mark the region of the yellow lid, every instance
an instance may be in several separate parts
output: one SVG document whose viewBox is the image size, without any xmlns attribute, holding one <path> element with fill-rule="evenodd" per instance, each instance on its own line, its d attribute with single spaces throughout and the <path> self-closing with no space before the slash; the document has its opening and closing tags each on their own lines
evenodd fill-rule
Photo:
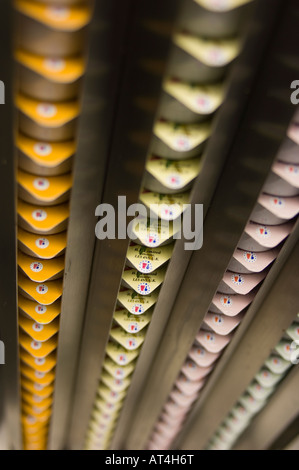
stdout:
<svg viewBox="0 0 299 470">
<path fill-rule="evenodd" d="M 25 425 L 24 427 L 23 432 L 23 438 L 26 443 L 32 443 L 41 441 L 45 439 L 47 435 L 49 428 L 45 425 L 41 426 L 36 432 L 34 429 L 30 428 L 28 433 L 28 429 Z"/>
<path fill-rule="evenodd" d="M 34 340 L 28 335 L 21 330 L 20 331 L 19 342 L 22 347 L 29 353 L 34 357 L 41 358 L 45 357 L 57 348 L 57 336 L 54 336 L 47 341 L 42 342 Z"/>
<path fill-rule="evenodd" d="M 61 304 L 60 299 L 49 305 L 40 304 L 34 301 L 30 300 L 23 296 L 19 294 L 18 301 L 18 305 L 21 312 L 31 318 L 36 322 L 42 324 L 48 324 L 54 320 L 61 312 Z"/>
<path fill-rule="evenodd" d="M 43 260 L 29 256 L 25 254 L 19 250 L 17 259 L 18 265 L 21 269 L 32 281 L 40 283 L 49 280 L 60 278 L 63 276 L 65 261 L 64 256 L 59 257 L 51 259 Z"/>
<path fill-rule="evenodd" d="M 90 420 L 89 427 L 87 433 L 87 437 L 93 441 L 99 442 L 103 439 L 108 439 L 110 435 L 111 437 L 113 430 L 114 432 L 115 427 L 113 424 L 108 427 L 99 425 L 96 420 L 92 417 L 91 422 Z M 122 406 L 122 402 L 120 402 L 121 404 Z"/>
<path fill-rule="evenodd" d="M 42 177 L 30 174 L 20 170 L 17 171 L 17 181 L 19 185 L 19 194 L 20 198 L 25 200 L 30 203 L 34 204 L 51 205 L 56 202 L 56 204 L 66 200 L 72 186 L 72 177 L 71 173 L 58 176 L 52 176 Z"/>
<path fill-rule="evenodd" d="M 24 402 L 23 401 L 22 408 L 23 412 L 28 415 L 35 417 L 38 420 L 36 421 L 44 424 L 49 421 L 49 417 L 50 418 L 52 413 L 52 409 L 50 408 L 47 409 L 39 413 L 31 406 L 30 406 Z"/>
<path fill-rule="evenodd" d="M 20 314 L 19 319 L 19 324 L 24 331 L 33 339 L 37 341 L 42 341 L 40 342 L 46 341 L 52 337 L 52 336 L 58 332 L 59 328 L 59 317 L 58 317 L 50 323 L 45 325 L 36 322 Z"/>
<path fill-rule="evenodd" d="M 129 350 L 135 350 L 141 346 L 145 339 L 145 330 L 135 333 L 134 334 L 128 333 L 122 328 L 118 326 L 116 326 L 111 329 L 110 334 L 111 338 L 112 338 L 118 343 L 126 349 Z"/>
<path fill-rule="evenodd" d="M 23 152 L 27 157 L 34 161 L 38 165 L 50 168 L 54 168 L 58 166 L 68 159 L 73 156 L 76 150 L 76 145 L 74 141 L 58 142 L 53 142 L 49 143 L 45 142 L 39 142 L 33 139 L 31 139 L 19 133 L 16 138 L 16 144 L 17 148 Z"/>
<path fill-rule="evenodd" d="M 119 344 L 111 341 L 109 341 L 106 348 L 106 352 L 109 357 L 117 364 L 121 366 L 125 366 L 131 362 L 139 355 L 139 351 L 138 349 L 132 350 L 128 350 L 123 347 Z"/>
<path fill-rule="evenodd" d="M 97 395 L 94 403 L 95 407 L 94 410 L 101 410 L 104 412 L 112 412 L 116 410 L 121 410 L 119 409 L 123 406 L 123 402 L 120 401 L 115 403 L 109 402 L 105 400 L 100 396 Z"/>
<path fill-rule="evenodd" d="M 67 7 L 62 6 L 46 5 L 27 0 L 17 0 L 15 3 L 15 8 L 23 14 L 44 24 L 53 30 L 74 31 L 81 29 L 88 24 L 91 18 L 91 10 L 88 5 L 84 4 Z"/>
<path fill-rule="evenodd" d="M 173 38 L 175 44 L 194 57 L 194 58 L 210 67 L 220 67 L 229 64 L 238 54 L 240 50 L 240 41 L 237 39 L 207 39 L 192 35 L 186 32 L 175 34 Z"/>
<path fill-rule="evenodd" d="M 173 78 L 169 78 L 164 82 L 163 87 L 165 91 L 193 112 L 200 115 L 208 115 L 214 112 L 222 103 L 224 96 L 224 89 L 223 84 L 199 85 L 197 84 L 184 82 Z"/>
<path fill-rule="evenodd" d="M 179 124 L 169 121 L 159 120 L 155 123 L 153 133 L 170 148 L 175 151 L 180 152 L 186 152 L 199 146 L 207 140 L 211 133 L 211 123 L 187 124 Z"/>
<path fill-rule="evenodd" d="M 174 221 L 167 221 L 160 219 L 155 219 L 151 220 L 148 218 L 141 216 L 134 218 L 134 222 L 132 225 L 132 234 L 131 238 L 139 240 L 140 244 L 150 247 L 156 247 L 166 243 L 166 244 L 171 242 L 172 238 L 176 234 L 181 230 L 180 220 Z"/>
<path fill-rule="evenodd" d="M 32 414 L 23 411 L 21 419 L 23 425 L 26 426 L 27 431 L 31 428 L 32 431 L 36 431 L 47 425 L 49 421 L 49 417 L 47 413 L 45 415 L 38 418 L 37 416 L 33 416 Z"/>
<path fill-rule="evenodd" d="M 80 111 L 79 102 L 77 101 L 72 101 L 53 103 L 47 103 L 32 99 L 20 94 L 16 98 L 16 106 L 21 112 L 41 126 L 49 128 L 55 128 L 60 127 L 73 120 L 78 117 Z"/>
<path fill-rule="evenodd" d="M 175 194 L 163 194 L 152 192 L 147 190 L 143 190 L 139 196 L 140 201 L 155 214 L 163 220 L 173 220 L 180 216 L 185 209 L 187 209 L 183 206 L 189 203 L 190 196 L 190 192 L 186 192 Z"/>
<path fill-rule="evenodd" d="M 47 440 L 45 436 L 44 437 L 38 440 L 36 440 L 32 442 L 29 440 L 24 440 L 24 448 L 23 446 L 24 451 L 39 451 L 46 450 L 47 446 Z"/>
<path fill-rule="evenodd" d="M 111 375 L 105 372 L 103 372 L 101 376 L 101 381 L 108 387 L 112 390 L 121 391 L 126 390 L 129 386 L 131 382 L 131 378 L 129 377 L 123 379 L 117 378 L 112 377 Z M 109 414 L 109 412 L 105 410 L 105 413 Z M 116 413 L 119 410 L 115 410 Z M 111 414 L 114 413 L 110 411 Z"/>
<path fill-rule="evenodd" d="M 154 271 L 169 260 L 171 257 L 174 245 L 175 244 L 169 244 L 161 247 L 148 247 L 135 244 L 132 242 L 128 248 L 127 254 L 127 258 L 131 265 L 135 267 L 139 272 L 146 273 L 150 273 Z"/>
<path fill-rule="evenodd" d="M 146 170 L 164 186 L 171 189 L 176 190 L 182 189 L 195 179 L 200 172 L 202 163 L 200 158 L 194 158 L 182 160 L 170 160 L 153 156 L 150 156 L 146 164 Z"/>
<path fill-rule="evenodd" d="M 24 427 L 23 434 L 24 443 L 29 444 L 37 442 L 41 442 L 45 440 L 47 436 L 48 432 L 48 427 L 44 425 L 43 426 L 43 427 L 36 431 L 35 431 L 31 429 L 29 433 L 26 427 Z"/>
<path fill-rule="evenodd" d="M 156 290 L 148 295 L 147 296 L 141 295 L 130 289 L 120 290 L 117 298 L 120 304 L 127 310 L 131 313 L 138 315 L 142 314 L 156 303 L 158 298 L 158 291 Z"/>
<path fill-rule="evenodd" d="M 38 371 L 47 373 L 48 372 L 52 370 L 56 365 L 57 361 L 56 357 L 56 353 L 55 351 L 44 358 L 35 358 L 30 354 L 22 348 L 20 348 L 20 359 L 26 364 Z"/>
<path fill-rule="evenodd" d="M 54 389 L 54 385 L 53 384 L 47 385 L 49 386 L 44 386 L 40 384 L 33 382 L 30 380 L 22 376 L 21 380 L 21 384 L 23 388 L 33 394 L 44 398 L 48 397 L 52 395 Z"/>
<path fill-rule="evenodd" d="M 40 430 L 46 425 L 40 421 L 34 416 L 23 412 L 21 417 L 21 421 L 25 431 L 27 435 L 36 433 Z"/>
<path fill-rule="evenodd" d="M 41 236 L 26 231 L 18 227 L 18 236 L 19 246 L 23 252 L 30 256 L 34 256 L 43 259 L 51 259 L 57 256 L 62 254 L 65 250 L 67 242 L 67 233 L 66 231 L 53 235 Z"/>
<path fill-rule="evenodd" d="M 66 203 L 50 207 L 40 207 L 36 205 L 31 205 L 18 199 L 17 209 L 19 217 L 19 222 L 22 228 L 26 229 L 35 233 L 44 234 L 58 233 L 65 230 L 69 214 L 69 205 Z"/>
<path fill-rule="evenodd" d="M 62 58 L 52 58 L 36 55 L 23 50 L 18 50 L 15 54 L 15 59 L 24 66 L 51 81 L 59 83 L 72 83 L 79 79 L 83 75 L 85 67 L 85 62 L 82 56 Z"/>
<path fill-rule="evenodd" d="M 140 273 L 138 270 L 127 268 L 123 271 L 122 278 L 125 282 L 127 286 L 131 288 L 136 292 L 142 295 L 147 295 L 153 292 L 156 288 L 160 286 L 164 280 L 165 275 L 166 271 L 166 266 L 159 269 L 148 274 Z"/>
<path fill-rule="evenodd" d="M 95 408 L 92 413 L 93 418 L 97 421 L 98 425 L 101 425 L 102 423 L 109 424 L 109 426 L 112 422 L 116 422 L 115 421 L 118 416 L 120 412 L 119 410 L 110 411 L 108 412 L 104 412 Z"/>
<path fill-rule="evenodd" d="M 113 317 L 116 322 L 128 333 L 134 334 L 142 330 L 146 326 L 148 325 L 151 320 L 152 316 L 152 309 L 147 310 L 144 314 L 140 315 L 134 315 L 129 312 L 125 309 L 121 309 L 114 312 L 114 316 Z"/>
<path fill-rule="evenodd" d="M 43 283 L 37 283 L 29 279 L 20 272 L 18 276 L 18 284 L 22 294 L 31 300 L 34 300 L 38 303 L 46 306 L 51 304 L 60 298 L 63 290 L 62 283 L 62 279 L 52 281 L 48 281 Z"/>
<path fill-rule="evenodd" d="M 102 429 L 90 426 L 91 428 L 89 431 L 85 444 L 84 450 L 94 450 L 92 449 L 101 450 L 107 450 L 112 436 L 114 432 L 115 428 L 115 423 L 109 426 L 109 428 L 104 428 Z"/>
<path fill-rule="evenodd" d="M 103 422 L 97 422 L 99 421 L 93 419 L 90 424 L 90 426 L 91 430 L 92 430 L 98 434 L 103 431 L 104 432 L 103 441 L 104 442 L 108 442 L 113 430 L 115 429 L 115 425 L 116 421 L 114 420 L 113 420 L 109 422 L 101 421 Z M 97 441 L 98 443 L 98 438 Z"/>
<path fill-rule="evenodd" d="M 127 377 L 132 373 L 135 368 L 135 366 L 134 362 L 132 362 L 127 365 L 123 366 L 119 366 L 112 360 L 108 357 L 106 357 L 104 362 L 103 365 L 104 369 L 109 372 L 109 374 L 116 378 L 123 378 Z M 109 402 L 106 402 L 108 409 L 109 407 Z"/>
<path fill-rule="evenodd" d="M 53 400 L 53 396 L 44 398 L 32 394 L 27 391 L 24 390 L 22 393 L 22 399 L 30 406 L 35 407 L 41 411 L 42 411 L 52 406 Z"/>
<path fill-rule="evenodd" d="M 113 403 L 119 402 L 120 401 L 125 397 L 125 391 L 117 392 L 119 391 L 114 391 L 112 390 L 102 383 L 100 383 L 100 385 L 98 389 L 98 394 L 105 400 L 110 401 Z"/>
<path fill-rule="evenodd" d="M 20 370 L 22 375 L 36 383 L 46 386 L 51 384 L 54 381 L 55 377 L 55 371 L 53 370 L 47 373 L 41 372 L 33 369 L 25 364 L 21 364 Z"/>
</svg>

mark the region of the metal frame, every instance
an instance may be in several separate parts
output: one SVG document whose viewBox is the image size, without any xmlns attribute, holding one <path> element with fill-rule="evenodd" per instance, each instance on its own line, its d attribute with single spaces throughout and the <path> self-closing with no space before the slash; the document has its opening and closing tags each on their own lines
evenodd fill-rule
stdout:
<svg viewBox="0 0 299 470">
<path fill-rule="evenodd" d="M 118 15 L 115 16 L 116 2 L 97 1 L 94 7 L 93 18 L 90 26 L 88 46 L 88 60 L 83 89 L 77 141 L 78 145 L 75 158 L 73 187 L 70 200 L 71 207 L 68 234 L 59 336 L 53 411 L 49 440 L 49 448 L 53 450 L 66 448 L 68 444 L 69 432 L 73 401 L 84 322 L 84 318 L 95 246 L 95 209 L 101 200 L 106 177 L 111 137 L 114 121 L 114 110 L 116 105 L 123 57 L 116 38 L 120 41 L 126 32 L 126 23 L 124 19 L 128 14 L 128 1 L 118 5 Z"/>
<path fill-rule="evenodd" d="M 5 83 L 5 104 L 0 105 L 0 188 L 1 195 L 0 214 L 1 225 L 0 236 L 1 257 L 0 276 L 0 339 L 5 343 L 5 365 L 0 365 L 1 380 L 4 385 L 4 393 L 3 412 L 5 420 L 5 433 L 9 448 L 21 449 L 21 432 L 19 386 L 18 333 L 17 295 L 16 233 L 16 218 L 15 203 L 16 197 L 15 174 L 14 137 L 14 110 L 13 97 L 14 91 L 13 76 L 13 10 L 10 0 L 2 0 L 0 6 L 0 52 L 2 64 L 0 71 L 0 79 Z"/>
<path fill-rule="evenodd" d="M 167 326 L 167 330 L 161 341 L 152 366 L 135 409 L 135 417 L 123 443 L 126 449 L 140 449 L 144 447 L 156 420 L 184 361 L 236 246 L 251 212 L 283 138 L 294 109 L 290 102 L 288 90 L 284 84 L 292 82 L 294 61 L 289 69 L 279 62 L 280 53 L 291 57 L 294 50 L 293 38 L 287 35 L 282 39 L 278 34 L 279 26 L 278 21 L 281 17 L 283 2 L 272 2 L 270 18 L 267 2 L 259 1 L 257 13 L 258 25 L 256 29 L 256 42 L 252 44 L 252 52 L 259 50 L 262 60 L 255 82 L 250 90 L 248 106 L 239 124 L 232 147 L 204 223 L 204 244 L 200 251 L 193 254 Z M 295 3 L 290 1 L 289 8 L 296 9 Z M 159 395 L 153 391 L 159 389 Z"/>
<path fill-rule="evenodd" d="M 127 205 L 137 202 L 154 120 L 158 99 L 161 89 L 161 83 L 165 60 L 168 55 L 169 39 L 178 1 L 168 0 L 162 3 L 156 0 L 146 5 L 134 0 L 130 2 L 122 2 L 127 8 L 126 16 L 118 15 L 127 26 L 122 38 L 118 36 L 115 40 L 118 48 L 123 43 L 123 59 L 116 111 L 109 155 L 109 165 L 107 171 L 104 190 L 101 202 L 110 203 L 117 209 L 117 195 L 127 196 Z M 73 416 L 70 432 L 69 447 L 73 449 L 82 449 L 85 434 L 99 381 L 102 365 L 121 279 L 128 243 L 126 239 L 96 241 L 86 312 L 77 382 Z M 146 60 L 156 59 L 162 66 L 161 70 L 154 75 L 147 67 Z M 163 26 L 161 33 L 155 29 L 159 24 Z M 119 1 L 114 4 L 119 8 Z"/>
</svg>

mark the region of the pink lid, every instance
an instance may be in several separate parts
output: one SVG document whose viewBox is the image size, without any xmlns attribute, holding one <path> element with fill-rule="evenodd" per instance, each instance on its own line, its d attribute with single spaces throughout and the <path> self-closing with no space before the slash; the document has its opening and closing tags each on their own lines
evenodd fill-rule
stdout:
<svg viewBox="0 0 299 470">
<path fill-rule="evenodd" d="M 159 435 L 155 433 L 151 437 L 150 443 L 149 441 L 148 446 L 148 450 L 167 450 L 169 447 L 173 439 L 167 438 L 165 436 L 161 436 L 161 439 Z"/>
<path fill-rule="evenodd" d="M 245 314 L 241 313 L 232 317 L 227 315 L 208 312 L 204 319 L 204 323 L 208 325 L 213 331 L 219 335 L 227 335 L 233 331 L 236 328 L 243 318 Z"/>
<path fill-rule="evenodd" d="M 208 351 L 203 347 L 202 346 L 194 345 L 191 349 L 189 353 L 189 356 L 193 359 L 195 363 L 199 366 L 207 367 L 212 365 L 216 360 L 219 357 L 220 353 L 212 353 Z"/>
<path fill-rule="evenodd" d="M 254 209 L 253 213 L 250 218 L 254 222 L 273 225 L 278 224 L 291 219 L 297 215 L 299 211 L 299 196 L 289 197 L 281 197 L 264 193 L 259 196 L 257 206 L 259 205 L 262 207 Z"/>
<path fill-rule="evenodd" d="M 171 425 L 173 424 L 182 423 L 185 417 L 186 411 L 182 415 L 178 416 L 173 416 L 165 411 L 163 412 L 162 412 L 161 416 L 160 416 L 163 421 Z"/>
<path fill-rule="evenodd" d="M 294 225 L 294 222 L 289 222 L 279 225 L 263 225 L 257 224 L 253 222 L 249 222 L 245 227 L 245 231 L 242 236 L 238 244 L 238 248 L 245 250 L 259 252 L 264 251 L 268 248 L 269 249 L 273 248 L 280 244 L 290 233 Z"/>
<path fill-rule="evenodd" d="M 189 409 L 191 405 L 191 404 L 181 407 L 183 406 L 179 405 L 172 400 L 173 399 L 168 399 L 164 406 L 164 410 L 170 415 L 174 417 L 178 417 L 185 416 L 186 413 Z"/>
<path fill-rule="evenodd" d="M 179 378 L 176 380 L 175 384 L 180 391 L 186 395 L 192 395 L 197 392 L 204 386 L 205 380 L 193 381 L 187 378 L 184 374 L 180 374 Z"/>
<path fill-rule="evenodd" d="M 190 359 L 187 359 L 182 368 L 182 372 L 191 380 L 199 380 L 207 376 L 212 369 L 212 367 L 202 367 L 198 366 L 195 362 Z"/>
<path fill-rule="evenodd" d="M 201 329 L 197 334 L 196 336 L 196 340 L 197 340 L 199 344 L 206 348 L 209 352 L 216 353 L 222 351 L 231 340 L 233 335 L 231 334 L 225 335 L 217 335 L 219 334 L 213 332 L 205 331 Z"/>
<path fill-rule="evenodd" d="M 237 248 L 234 253 L 227 270 L 243 273 L 260 272 L 264 270 L 269 264 L 275 260 L 279 253 L 279 249 L 275 248 L 271 250 L 260 252 L 245 251 Z"/>
<path fill-rule="evenodd" d="M 149 441 L 149 443 L 147 445 L 146 450 L 152 450 L 150 451 L 161 450 L 167 450 L 167 448 L 165 447 L 160 447 L 153 442 L 154 441 Z"/>
<path fill-rule="evenodd" d="M 278 161 L 277 161 L 273 164 L 272 171 L 283 179 L 287 182 L 292 186 L 299 189 L 299 165 Z"/>
<path fill-rule="evenodd" d="M 242 274 L 234 272 L 228 271 L 224 274 L 223 280 L 221 282 L 219 286 L 218 291 L 224 293 L 229 293 L 227 294 L 233 293 L 245 295 L 249 293 L 252 290 L 265 278 L 267 274 L 266 270 L 259 273 L 247 274 Z"/>
<path fill-rule="evenodd" d="M 182 406 L 187 406 L 192 404 L 197 398 L 197 393 L 195 393 L 192 395 L 188 395 L 188 396 L 184 394 L 179 390 L 175 388 L 171 391 L 170 396 L 176 403 Z"/>
<path fill-rule="evenodd" d="M 160 431 L 156 430 L 155 430 L 152 435 L 151 438 L 152 442 L 156 445 L 159 446 L 163 446 L 163 448 L 166 448 L 171 444 L 172 438 L 170 438 L 162 434 Z"/>
<path fill-rule="evenodd" d="M 159 420 L 155 427 L 157 432 L 158 430 L 163 436 L 168 437 L 173 437 L 178 433 L 182 426 L 182 424 L 180 423 L 173 425 L 168 424 L 160 420 Z"/>
<path fill-rule="evenodd" d="M 245 295 L 237 294 L 224 294 L 217 292 L 214 297 L 211 305 L 209 310 L 214 313 L 223 313 L 229 316 L 234 316 L 240 313 L 244 309 L 251 303 L 255 296 L 255 292 L 251 290 L 251 292 Z"/>
</svg>

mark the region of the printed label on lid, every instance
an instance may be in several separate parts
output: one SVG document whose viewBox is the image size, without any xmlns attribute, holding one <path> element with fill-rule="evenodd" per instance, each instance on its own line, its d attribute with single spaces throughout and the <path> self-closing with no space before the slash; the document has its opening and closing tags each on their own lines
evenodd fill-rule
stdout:
<svg viewBox="0 0 299 470">
<path fill-rule="evenodd" d="M 42 294 L 42 295 L 47 293 L 48 291 L 48 286 L 45 284 L 41 284 L 36 287 L 36 290 L 38 294 Z"/>
<path fill-rule="evenodd" d="M 37 332 L 38 332 L 42 331 L 44 327 L 43 326 L 43 325 L 38 323 L 34 323 L 32 326 L 32 329 Z"/>
<path fill-rule="evenodd" d="M 49 240 L 46 238 L 37 238 L 35 242 L 35 243 L 38 248 L 43 249 L 47 248 L 49 245 Z"/>
<path fill-rule="evenodd" d="M 46 103 L 41 103 L 37 106 L 36 110 L 39 115 L 44 118 L 53 118 L 57 113 L 57 107 L 54 105 Z"/>
<path fill-rule="evenodd" d="M 195 158 L 183 160 L 169 160 L 162 158 L 154 157 L 150 157 L 146 165 L 146 170 L 164 186 L 170 189 L 177 190 L 184 188 L 196 178 L 200 171 L 201 167 L 201 158 Z"/>
<path fill-rule="evenodd" d="M 154 130 L 154 134 L 173 150 L 179 152 L 185 152 L 197 147 L 207 140 L 211 131 L 211 126 L 209 123 L 193 124 L 187 124 L 183 125 L 167 121 L 160 120 L 155 123 Z"/>
<path fill-rule="evenodd" d="M 52 147 L 50 144 L 46 143 L 35 143 L 33 147 L 35 153 L 40 156 L 43 157 L 45 157 L 51 154 L 52 152 Z"/>
<path fill-rule="evenodd" d="M 66 7 L 60 6 L 49 6 L 46 10 L 46 14 L 51 18 L 57 21 L 63 21 L 70 17 L 70 9 Z"/>
<path fill-rule="evenodd" d="M 211 113 L 217 109 L 223 99 L 223 85 L 198 85 L 192 84 L 175 79 L 168 79 L 164 84 L 164 90 L 191 110 L 196 113 L 205 115 Z"/>
<path fill-rule="evenodd" d="M 244 252 L 243 256 L 245 260 L 249 263 L 254 263 L 257 259 L 257 255 L 255 253 L 251 252 Z"/>
<path fill-rule="evenodd" d="M 244 282 L 244 277 L 240 274 L 233 274 L 231 277 L 232 282 L 237 285 L 242 285 Z"/>
<path fill-rule="evenodd" d="M 271 231 L 268 227 L 264 226 L 260 226 L 256 228 L 256 232 L 259 237 L 263 238 L 267 238 L 271 236 Z"/>
<path fill-rule="evenodd" d="M 115 321 L 128 333 L 136 333 L 143 329 L 150 321 L 153 313 L 149 310 L 141 315 L 136 316 L 125 310 L 119 310 L 115 311 L 114 316 Z"/>
<path fill-rule="evenodd" d="M 30 264 L 30 269 L 34 272 L 40 272 L 43 268 L 43 264 L 40 262 L 34 262 Z"/>
<path fill-rule="evenodd" d="M 47 212 L 45 210 L 41 209 L 37 209 L 32 212 L 32 216 L 34 220 L 38 221 L 42 221 L 46 219 L 47 217 Z"/>
<path fill-rule="evenodd" d="M 139 271 L 143 273 L 150 273 L 155 270 L 170 259 L 173 249 L 173 244 L 171 244 L 161 247 L 154 248 L 137 245 L 132 245 L 129 246 L 127 253 L 127 258 L 132 265 Z"/>
<path fill-rule="evenodd" d="M 32 341 L 30 345 L 31 345 L 32 349 L 38 350 L 39 349 L 42 347 L 42 343 L 37 341 Z"/>
<path fill-rule="evenodd" d="M 227 307 L 231 307 L 233 303 L 233 302 L 232 298 L 228 295 L 224 296 L 221 296 L 220 301 L 223 306 Z"/>
<path fill-rule="evenodd" d="M 33 185 L 35 188 L 36 189 L 40 191 L 44 191 L 48 189 L 50 185 L 50 183 L 48 179 L 44 178 L 37 178 L 33 180 Z"/>
<path fill-rule="evenodd" d="M 34 361 L 37 365 L 41 365 L 45 364 L 46 360 L 45 358 L 35 358 Z"/>
<path fill-rule="evenodd" d="M 43 63 L 45 68 L 52 72 L 60 72 L 65 69 L 66 65 L 66 64 L 65 60 L 58 58 L 46 58 Z"/>
<path fill-rule="evenodd" d="M 144 260 L 146 261 L 140 261 L 138 265 L 139 271 L 141 271 L 143 273 L 151 272 L 153 270 L 153 266 L 151 262 L 148 260 Z"/>
<path fill-rule="evenodd" d="M 207 39 L 192 35 L 186 32 L 173 35 L 175 44 L 196 58 L 196 59 L 209 66 L 215 67 L 227 65 L 229 63 L 238 55 L 240 48 L 240 42 L 236 39 L 229 39 L 219 40 Z"/>
<path fill-rule="evenodd" d="M 41 314 L 42 314 L 46 313 L 47 309 L 48 308 L 44 305 L 42 305 L 38 304 L 35 308 L 36 313 Z"/>
</svg>

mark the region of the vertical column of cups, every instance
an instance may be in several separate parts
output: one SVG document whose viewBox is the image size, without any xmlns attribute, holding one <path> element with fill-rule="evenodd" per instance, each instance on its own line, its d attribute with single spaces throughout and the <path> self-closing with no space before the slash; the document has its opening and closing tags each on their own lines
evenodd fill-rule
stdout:
<svg viewBox="0 0 299 470">
<path fill-rule="evenodd" d="M 63 288 L 64 258 L 67 242 L 67 230 L 69 214 L 69 202 L 72 185 L 72 164 L 76 149 L 76 125 L 80 110 L 79 103 L 80 85 L 85 68 L 84 53 L 86 29 L 92 13 L 87 2 L 66 0 L 60 2 L 49 0 L 40 1 L 18 0 L 15 4 L 17 15 L 15 60 L 17 71 L 17 93 L 15 102 L 18 113 L 18 126 L 15 143 L 18 155 L 18 167 L 17 172 L 18 194 L 17 210 L 18 218 L 18 291 L 20 360 L 22 413 L 21 418 L 24 450 L 46 450 L 49 424 L 51 417 L 55 376 L 56 355 Z"/>
<path fill-rule="evenodd" d="M 287 135 L 282 144 L 247 224 L 215 295 L 201 327 L 196 335 L 194 343 L 191 349 L 153 431 L 147 449 L 163 449 L 169 447 L 181 428 L 186 417 L 191 408 L 193 403 L 198 397 L 217 361 L 232 338 L 235 330 L 246 314 L 246 310 L 254 299 L 273 262 L 277 257 L 286 239 L 290 234 L 297 219 L 299 208 L 299 117 L 297 112 L 288 129 Z M 258 380 L 255 385 L 258 389 L 261 385 Z"/>
<path fill-rule="evenodd" d="M 101 377 L 91 416 L 85 444 L 85 449 L 107 449 L 111 441 L 136 364 L 159 294 L 173 249 L 175 236 L 181 229 L 181 216 L 190 199 L 190 194 L 194 181 L 200 173 L 202 162 L 202 153 L 211 133 L 211 121 L 224 100 L 225 92 L 225 75 L 240 51 L 240 43 L 236 34 L 240 16 L 244 11 L 239 6 L 250 2 L 244 1 L 228 1 L 225 9 L 223 1 L 210 2 L 186 1 L 187 16 L 181 16 L 179 22 L 179 31 L 173 38 L 173 46 L 163 87 L 142 184 L 139 200 L 146 210 L 132 228 L 132 239 L 127 252 L 126 263 L 119 292 Z M 228 37 L 220 39 L 201 37 L 201 28 L 205 23 L 198 27 L 203 14 L 216 18 L 221 23 L 223 16 L 218 9 L 226 11 Z M 197 19 L 188 31 L 190 19 L 195 14 Z M 215 10 L 208 9 L 213 3 Z M 154 217 L 149 219 L 150 211 Z M 190 17 L 190 7 L 193 12 Z"/>
<path fill-rule="evenodd" d="M 250 424 L 255 415 L 259 413 L 266 405 L 269 399 L 275 392 L 279 384 L 286 374 L 290 367 L 292 367 L 292 345 L 293 341 L 298 341 L 299 337 L 299 322 L 294 321 L 286 331 L 285 335 L 281 339 L 275 347 L 263 365 L 245 391 L 223 421 L 211 439 L 207 447 L 208 450 L 230 450 L 236 441 Z"/>
</svg>

